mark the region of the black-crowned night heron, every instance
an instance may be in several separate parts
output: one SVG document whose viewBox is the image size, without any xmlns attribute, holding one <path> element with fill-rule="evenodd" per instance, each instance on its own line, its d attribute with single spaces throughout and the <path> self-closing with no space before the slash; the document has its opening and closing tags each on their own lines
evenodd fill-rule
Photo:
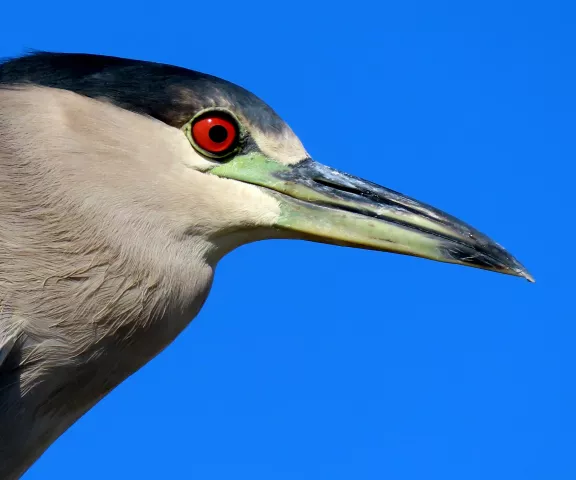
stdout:
<svg viewBox="0 0 576 480">
<path fill-rule="evenodd" d="M 408 254 L 531 278 L 524 268 L 499 245 L 454 217 L 388 189 L 314 162 L 291 130 L 273 110 L 249 92 L 222 79 L 172 66 L 93 55 L 36 53 L 0 65 L 0 479 L 17 479 L 58 436 L 113 388 L 166 347 L 197 314 L 209 292 L 216 263 L 226 253 L 243 243 L 269 238 L 294 238 Z"/>
</svg>

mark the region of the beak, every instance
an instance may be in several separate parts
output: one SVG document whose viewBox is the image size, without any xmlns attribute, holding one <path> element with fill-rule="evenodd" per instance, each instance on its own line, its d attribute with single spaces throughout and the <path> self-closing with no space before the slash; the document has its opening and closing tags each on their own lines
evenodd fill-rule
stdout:
<svg viewBox="0 0 576 480">
<path fill-rule="evenodd" d="M 281 214 L 276 226 L 298 233 L 299 237 L 319 242 L 385 251 L 421 257 L 443 262 L 453 263 L 523 277 L 530 281 L 535 281 L 524 267 L 502 247 L 486 236 L 458 219 L 428 205 L 381 186 L 306 159 L 294 165 L 280 164 L 258 153 L 252 153 L 237 158 L 212 170 L 213 174 L 265 187 L 280 202 Z"/>
</svg>

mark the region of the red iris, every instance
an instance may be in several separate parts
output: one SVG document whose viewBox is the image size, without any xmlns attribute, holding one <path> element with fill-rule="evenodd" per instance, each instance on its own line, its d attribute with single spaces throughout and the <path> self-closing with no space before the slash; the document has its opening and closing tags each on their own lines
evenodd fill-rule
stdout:
<svg viewBox="0 0 576 480">
<path fill-rule="evenodd" d="M 228 151 L 236 142 L 238 134 L 235 122 L 226 115 L 212 112 L 198 120 L 192 125 L 192 136 L 197 145 L 202 149 L 213 154 L 222 154 Z"/>
</svg>

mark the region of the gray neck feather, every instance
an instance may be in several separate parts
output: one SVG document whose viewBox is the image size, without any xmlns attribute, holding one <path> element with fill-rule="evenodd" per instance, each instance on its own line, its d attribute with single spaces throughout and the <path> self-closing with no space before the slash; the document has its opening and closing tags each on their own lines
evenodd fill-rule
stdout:
<svg viewBox="0 0 576 480">
<path fill-rule="evenodd" d="M 175 296 L 170 284 L 176 279 L 166 278 L 165 273 L 135 267 L 140 264 L 102 246 L 102 251 L 95 251 L 87 246 L 85 252 L 69 255 L 54 247 L 52 260 L 48 254 L 43 255 L 44 265 L 32 264 L 21 258 L 12 265 L 1 264 L 2 277 L 11 279 L 9 288 L 4 288 L 3 317 L 0 326 L 0 336 L 6 339 L 2 348 L 6 353 L 0 369 L 0 479 L 16 478 L 66 429 L 113 388 L 151 359 L 173 340 L 196 314 L 207 295 L 213 272 L 208 265 L 196 261 L 196 288 L 186 299 Z M 29 265 L 19 278 L 10 267 Z M 61 267 L 55 270 L 48 265 Z"/>
</svg>

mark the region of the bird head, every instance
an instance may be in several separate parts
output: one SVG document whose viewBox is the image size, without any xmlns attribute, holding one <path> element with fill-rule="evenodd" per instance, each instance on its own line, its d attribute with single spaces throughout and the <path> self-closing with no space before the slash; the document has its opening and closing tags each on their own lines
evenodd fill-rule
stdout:
<svg viewBox="0 0 576 480">
<path fill-rule="evenodd" d="M 532 279 L 524 267 L 502 247 L 477 230 L 447 213 L 390 189 L 324 165 L 313 160 L 290 127 L 264 102 L 243 88 L 218 78 L 177 67 L 102 56 L 40 53 L 6 64 L 0 77 L 1 83 L 21 82 L 67 90 L 136 114 L 150 128 L 118 133 L 132 139 L 123 149 L 139 143 L 131 154 L 147 161 L 134 167 L 152 172 L 154 179 L 141 173 L 135 174 L 128 189 L 139 190 L 131 200 L 141 203 L 155 192 L 163 199 L 154 207 L 173 221 L 182 237 L 203 235 L 223 253 L 243 243 L 268 238 L 297 238 L 326 243 L 391 252 L 490 270 Z M 143 150 L 151 143 L 164 145 L 154 159 Z M 91 179 L 101 175 L 96 167 Z M 102 122 L 115 123 L 113 116 Z M 367 157 L 374 152 L 358 152 Z M 124 173 L 132 167 L 122 166 Z"/>
</svg>

